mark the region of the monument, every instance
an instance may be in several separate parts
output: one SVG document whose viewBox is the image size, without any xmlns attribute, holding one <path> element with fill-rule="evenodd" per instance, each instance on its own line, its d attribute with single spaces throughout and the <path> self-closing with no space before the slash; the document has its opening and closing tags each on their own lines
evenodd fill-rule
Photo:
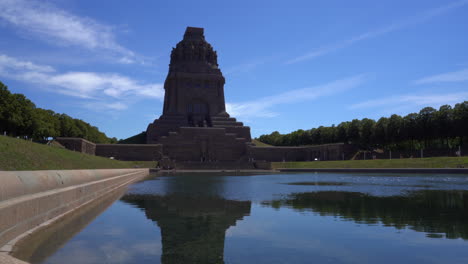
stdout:
<svg viewBox="0 0 468 264">
<path fill-rule="evenodd" d="M 163 144 L 163 154 L 178 161 L 238 161 L 247 158 L 247 146 L 251 141 L 250 128 L 229 115 L 226 111 L 224 92 L 225 79 L 218 66 L 217 53 L 205 39 L 203 28 L 187 27 L 183 39 L 172 49 L 168 75 L 164 84 L 165 94 L 162 115 L 147 127 L 146 134 L 148 144 Z"/>
<path fill-rule="evenodd" d="M 269 162 L 290 161 L 335 160 L 350 159 L 356 151 L 353 146 L 345 144 L 331 144 L 315 146 L 282 147 L 266 146 L 255 146 L 251 139 L 250 128 L 229 115 L 226 111 L 224 91 L 225 79 L 219 67 L 217 53 L 205 39 L 203 28 L 187 27 L 183 39 L 172 50 L 170 57 L 169 71 L 164 84 L 165 94 L 162 115 L 147 127 L 146 134 L 146 141 L 138 144 L 97 144 L 78 138 L 57 138 L 56 140 L 68 149 L 105 157 L 110 157 L 120 160 L 160 161 L 159 165 L 164 168 L 193 169 L 266 169 L 270 168 Z"/>
</svg>

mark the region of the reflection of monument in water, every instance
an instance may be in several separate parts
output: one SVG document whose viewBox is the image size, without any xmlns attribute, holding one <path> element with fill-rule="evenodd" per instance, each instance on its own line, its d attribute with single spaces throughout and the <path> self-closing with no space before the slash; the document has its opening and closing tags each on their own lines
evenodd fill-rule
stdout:
<svg viewBox="0 0 468 264">
<path fill-rule="evenodd" d="M 227 200 L 217 197 L 203 197 L 183 196 L 174 194 L 165 196 L 151 195 L 127 195 L 122 198 L 122 201 L 135 205 L 145 211 L 147 218 L 157 223 L 161 230 L 162 242 L 162 252 L 161 261 L 166 264 L 177 263 L 224 263 L 224 251 L 225 233 L 228 228 L 235 225 L 237 221 L 250 214 L 251 206 L 251 201 L 239 201 Z"/>
</svg>

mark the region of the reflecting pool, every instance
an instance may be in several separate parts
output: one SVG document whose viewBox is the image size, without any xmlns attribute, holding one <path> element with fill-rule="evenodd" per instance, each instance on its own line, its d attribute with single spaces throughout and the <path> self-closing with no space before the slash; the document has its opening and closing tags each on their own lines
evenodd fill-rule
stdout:
<svg viewBox="0 0 468 264">
<path fill-rule="evenodd" d="M 315 173 L 240 175 L 212 173 L 175 174 L 159 175 L 132 185 L 127 189 L 110 195 L 96 205 L 86 208 L 55 225 L 30 237 L 19 245 L 14 254 L 18 258 L 35 263 L 254 263 L 461 263 L 468 263 L 468 175 L 415 174 Z"/>
</svg>

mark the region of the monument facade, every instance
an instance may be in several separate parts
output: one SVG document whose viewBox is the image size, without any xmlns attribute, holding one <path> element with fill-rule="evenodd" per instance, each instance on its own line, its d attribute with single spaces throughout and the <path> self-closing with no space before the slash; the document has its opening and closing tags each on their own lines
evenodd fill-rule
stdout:
<svg viewBox="0 0 468 264">
<path fill-rule="evenodd" d="M 250 128 L 229 115 L 226 111 L 224 89 L 225 79 L 218 65 L 218 55 L 211 45 L 205 40 L 204 28 L 187 27 L 183 39 L 172 50 L 170 58 L 169 70 L 164 85 L 165 92 L 164 103 L 161 116 L 148 125 L 146 132 L 146 144 L 95 144 L 79 138 L 57 138 L 57 141 L 69 149 L 99 156 L 110 157 L 121 160 L 148 160 L 159 161 L 162 167 L 175 167 L 181 169 L 242 169 L 265 168 L 264 162 L 283 161 L 339 160 L 351 158 L 356 151 L 353 147 L 346 144 L 332 144 L 316 146 L 288 147 L 262 147 L 252 144 Z"/>
<path fill-rule="evenodd" d="M 224 91 L 225 80 L 218 65 L 217 53 L 205 39 L 203 28 L 188 27 L 185 32 L 184 37 L 172 50 L 168 74 L 164 84 L 165 94 L 162 115 L 147 127 L 146 131 L 147 139 L 147 144 L 162 144 L 164 154 L 177 161 L 232 161 L 246 158 L 247 148 L 251 141 L 250 128 L 229 115 L 226 111 Z"/>
</svg>

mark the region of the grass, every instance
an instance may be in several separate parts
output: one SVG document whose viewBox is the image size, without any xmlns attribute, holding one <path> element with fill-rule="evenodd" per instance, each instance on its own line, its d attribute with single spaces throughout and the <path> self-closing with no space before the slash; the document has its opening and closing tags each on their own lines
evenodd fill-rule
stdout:
<svg viewBox="0 0 468 264">
<path fill-rule="evenodd" d="M 119 161 L 101 157 L 84 154 L 56 147 L 31 142 L 25 140 L 2 136 L 0 136 L 0 170 L 38 170 L 71 169 L 92 169 L 115 168 L 131 168 L 136 167 L 148 168 L 155 167 L 156 162 L 146 161 Z M 435 158 L 424 158 L 381 160 L 362 160 L 328 161 L 296 162 L 276 162 L 272 163 L 273 168 L 456 168 L 462 166 L 468 169 L 468 157 L 437 157 Z"/>
<path fill-rule="evenodd" d="M 90 155 L 72 151 L 61 148 L 35 143 L 28 141 L 4 136 L 0 136 L 0 170 L 49 170 L 72 169 L 94 169 L 117 168 L 132 168 L 136 167 L 149 168 L 156 166 L 156 162 L 148 161 L 118 161 L 107 158 Z"/>
<path fill-rule="evenodd" d="M 262 147 L 266 147 L 273 146 L 268 144 L 267 144 L 255 139 L 252 139 L 252 143 L 253 143 L 257 146 Z"/>
<path fill-rule="evenodd" d="M 273 162 L 272 165 L 274 169 L 281 168 L 456 168 L 462 166 L 468 169 L 468 157 L 434 157 L 432 158 L 393 159 L 391 160 L 384 159 L 376 160 L 356 160 L 334 161 L 323 161 L 301 162 Z"/>
</svg>

